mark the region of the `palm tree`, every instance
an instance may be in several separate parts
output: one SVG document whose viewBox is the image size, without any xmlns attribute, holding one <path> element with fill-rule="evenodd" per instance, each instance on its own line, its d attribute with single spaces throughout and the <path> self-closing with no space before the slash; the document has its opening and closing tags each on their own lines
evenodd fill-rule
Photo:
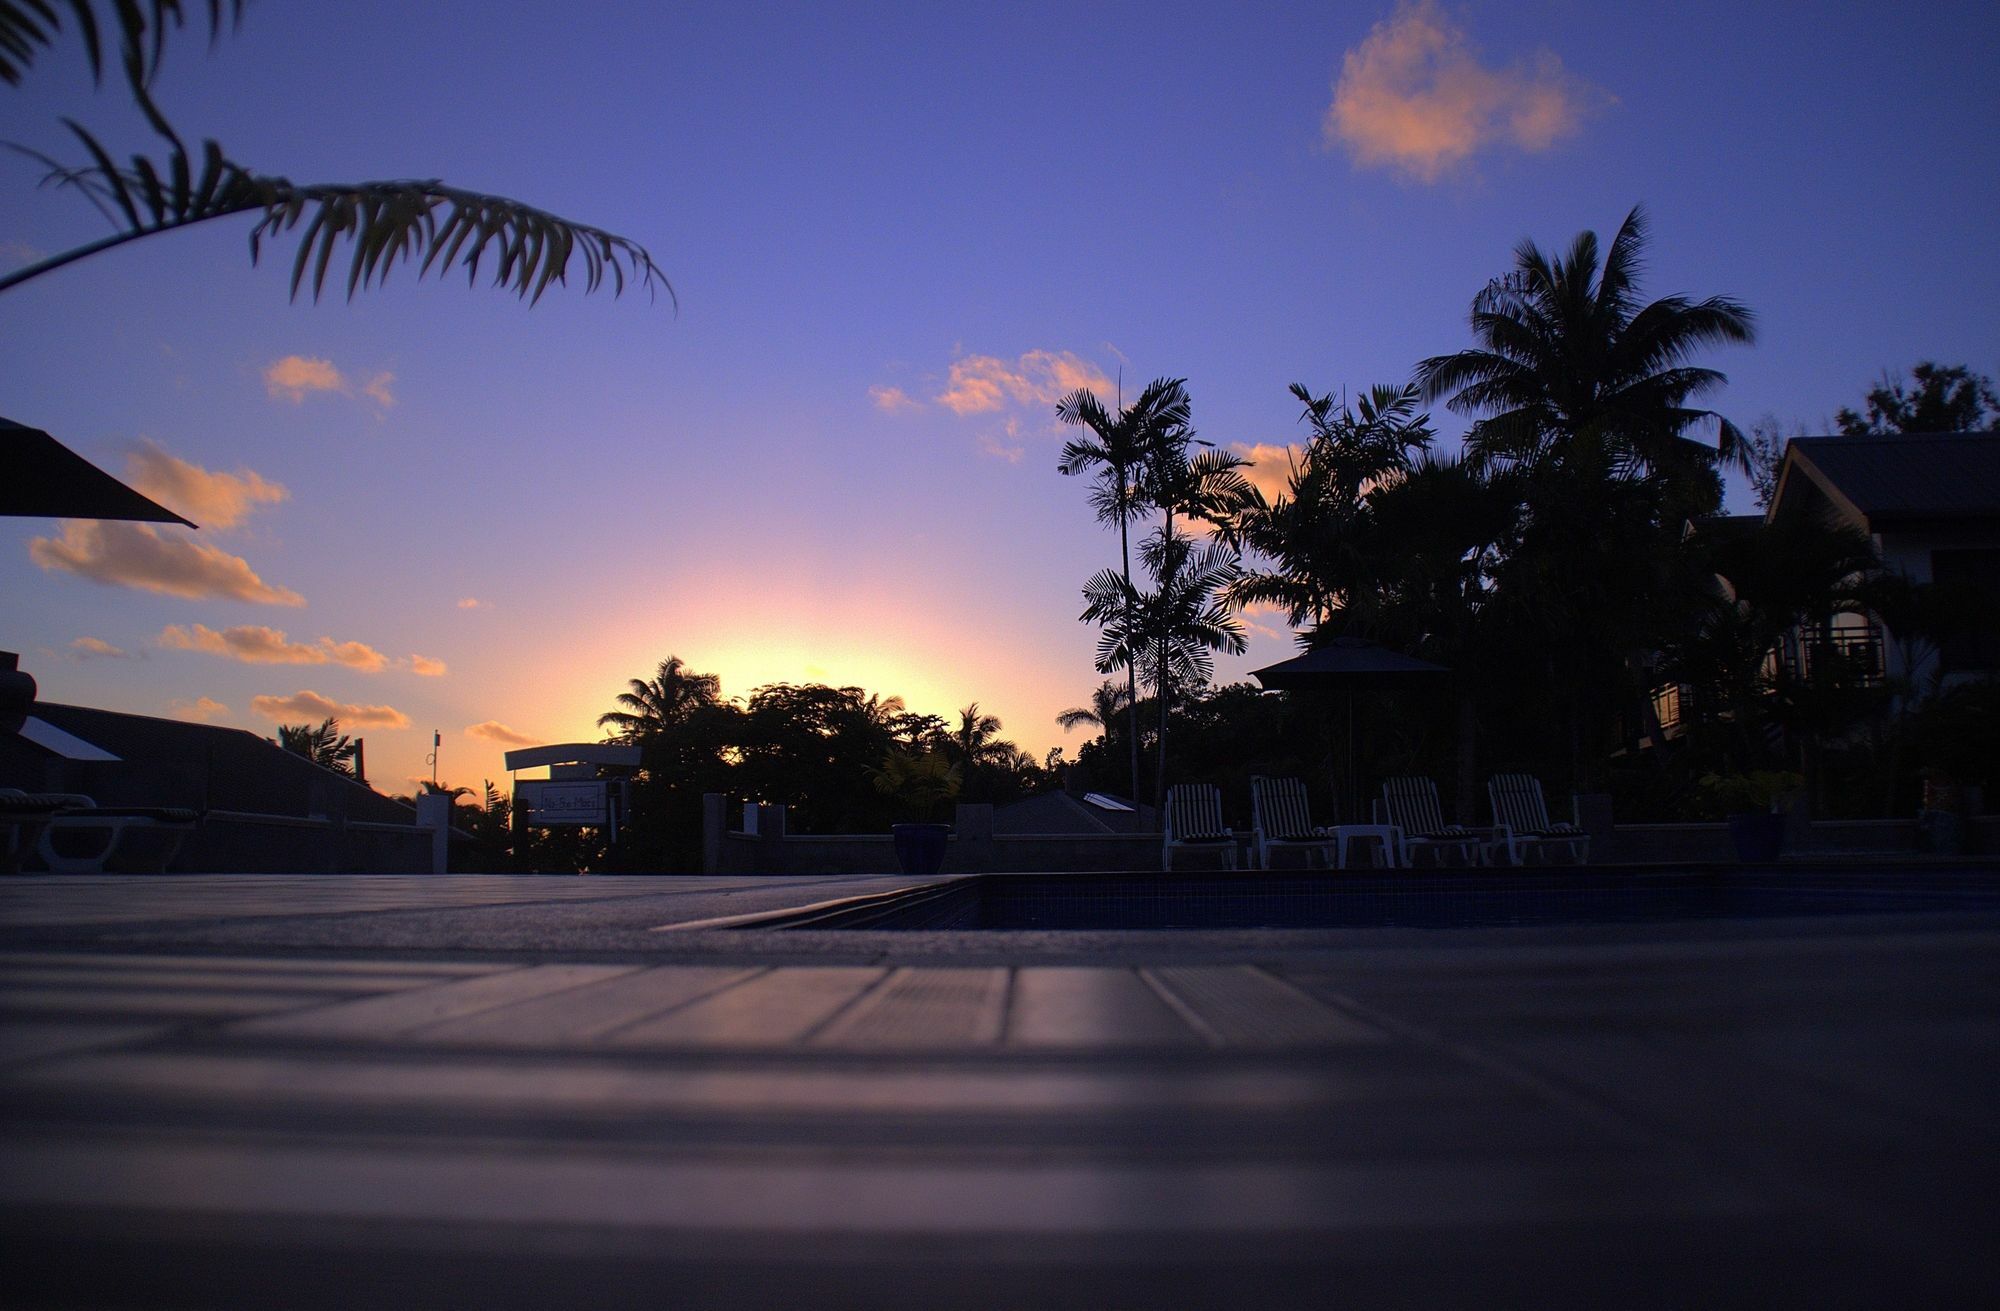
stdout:
<svg viewBox="0 0 2000 1311">
<path fill-rule="evenodd" d="M 1475 464 L 1578 465 L 1594 470 L 1650 472 L 1680 480 L 1711 474 L 1717 459 L 1743 466 L 1748 452 L 1744 436 L 1728 419 L 1690 403 L 1725 384 L 1723 373 L 1687 364 L 1697 350 L 1720 343 L 1748 343 L 1755 337 L 1749 309 L 1720 295 L 1696 303 L 1674 295 L 1642 305 L 1636 287 L 1646 236 L 1644 209 L 1635 206 L 1618 230 L 1600 265 L 1596 233 L 1579 233 L 1566 254 L 1553 259 L 1528 240 L 1517 247 L 1515 272 L 1490 283 L 1472 302 L 1471 325 L 1478 347 L 1421 361 L 1415 377 L 1425 399 L 1445 398 L 1453 412 L 1478 417 L 1465 442 Z M 1714 449 L 1688 438 L 1689 431 L 1712 423 L 1718 438 Z"/>
<path fill-rule="evenodd" d="M 1183 424 L 1163 432 L 1142 474 L 1148 500 L 1164 514 L 1158 542 L 1171 543 L 1178 538 L 1174 520 L 1178 514 L 1216 528 L 1226 524 L 1240 511 L 1255 504 L 1251 485 L 1240 472 L 1249 462 L 1204 443 L 1201 452 L 1190 456 L 1190 447 L 1197 443 L 1190 429 Z M 1172 684 L 1165 671 L 1172 658 L 1170 636 L 1162 631 L 1153 654 L 1159 720 L 1157 747 L 1160 767 L 1157 788 L 1163 796 Z M 1155 563 L 1169 572 L 1158 577 L 1160 595 L 1172 595 L 1177 581 L 1174 574 L 1187 559 L 1187 551 L 1161 549 Z M 1232 567 L 1237 563 L 1234 550 L 1226 547 Z"/>
<path fill-rule="evenodd" d="M 1166 434 L 1187 427 L 1190 409 L 1183 379 L 1162 379 L 1150 383 L 1131 407 L 1121 407 L 1115 416 L 1106 410 L 1094 393 L 1082 388 L 1059 401 L 1056 414 L 1063 423 L 1086 429 L 1089 434 L 1066 442 L 1057 468 L 1065 475 L 1096 474 L 1090 501 L 1100 522 L 1117 525 L 1120 535 L 1122 596 L 1132 594 L 1129 525 L 1148 509 L 1141 478 Z M 1133 798 L 1139 792 L 1136 669 L 1128 663 L 1129 712 L 1133 720 L 1129 746 Z"/>
<path fill-rule="evenodd" d="M 1114 719 L 1129 706 L 1129 691 L 1111 680 L 1106 680 L 1092 693 L 1090 706 L 1070 708 L 1057 715 L 1057 722 L 1066 732 L 1082 725 L 1092 725 L 1107 733 L 1113 730 Z"/>
<path fill-rule="evenodd" d="M 358 752 L 358 745 L 339 732 L 337 718 L 329 717 L 320 725 L 279 725 L 276 743 L 283 749 L 302 756 L 322 767 L 349 777 L 355 774 L 354 759 Z"/>
<path fill-rule="evenodd" d="M 1145 680 L 1164 704 L 1170 703 L 1175 687 L 1199 688 L 1213 675 L 1213 651 L 1243 652 L 1246 645 L 1242 625 L 1224 598 L 1240 567 L 1235 551 L 1222 542 L 1209 542 L 1197 549 L 1192 539 L 1163 527 L 1142 544 L 1140 558 L 1157 583 L 1151 590 L 1136 590 L 1110 569 L 1102 571 L 1085 586 L 1086 609 L 1082 617 L 1101 626 L 1098 662 L 1100 672 L 1146 664 Z M 1156 803 L 1163 802 L 1166 783 L 1165 731 L 1163 714 L 1156 782 Z"/>
<path fill-rule="evenodd" d="M 44 184 L 76 189 L 114 226 L 111 235 L 0 276 L 0 293 L 95 253 L 146 237 L 240 214 L 258 215 L 250 235 L 251 262 L 257 263 L 265 242 L 303 228 L 291 269 L 292 298 L 308 285 L 318 301 L 335 252 L 347 249 L 346 295 L 384 281 L 393 265 L 416 263 L 416 277 L 460 267 L 475 282 L 484 259 L 496 285 L 536 302 L 551 284 L 565 283 L 572 260 L 582 263 L 585 291 L 595 291 L 608 277 L 617 295 L 629 279 L 648 290 L 673 290 L 644 247 L 624 237 L 535 209 L 518 201 L 454 188 L 433 179 L 297 184 L 283 177 L 256 173 L 229 159 L 214 139 L 192 152 L 153 100 L 149 87 L 160 60 L 167 27 L 184 25 L 181 0 L 121 0 L 101 7 L 90 0 L 68 0 L 95 77 L 101 78 L 105 29 L 117 31 L 128 90 L 165 149 L 158 161 L 139 154 L 121 168 L 91 132 L 65 119 L 90 162 L 68 166 L 39 151 L 14 147 L 47 167 Z M 39 50 L 52 46 L 63 26 L 55 0 L 0 4 L 0 80 L 18 85 Z M 225 0 L 207 0 L 211 36 L 222 31 Z M 232 23 L 241 17 L 244 0 L 226 0 Z"/>
<path fill-rule="evenodd" d="M 660 664 L 654 679 L 629 679 L 629 690 L 616 696 L 617 703 L 626 709 L 610 711 L 598 717 L 598 726 L 613 728 L 612 740 L 641 744 L 675 727 L 683 725 L 700 709 L 720 703 L 719 676 L 692 672 L 678 656 L 670 656 Z"/>
<path fill-rule="evenodd" d="M 1253 488 L 1243 508 L 1223 524 L 1221 538 L 1270 562 L 1241 574 L 1230 588 L 1231 603 L 1239 607 L 1260 602 L 1281 605 L 1294 626 L 1324 627 L 1338 612 L 1346 629 L 1357 632 L 1370 627 L 1378 565 L 1368 498 L 1371 491 L 1397 482 L 1410 471 L 1414 454 L 1427 450 L 1434 434 L 1414 387 L 1375 386 L 1351 407 L 1294 382 L 1290 391 L 1304 406 L 1301 417 L 1312 433 L 1288 472 L 1286 492 L 1269 502 Z"/>
<path fill-rule="evenodd" d="M 968 769 L 975 769 L 984 764 L 1002 762 L 1016 750 L 1015 745 L 997 738 L 1002 725 L 998 717 L 981 713 L 977 702 L 959 709 L 959 723 L 952 735 L 952 742 L 957 755 Z"/>
</svg>

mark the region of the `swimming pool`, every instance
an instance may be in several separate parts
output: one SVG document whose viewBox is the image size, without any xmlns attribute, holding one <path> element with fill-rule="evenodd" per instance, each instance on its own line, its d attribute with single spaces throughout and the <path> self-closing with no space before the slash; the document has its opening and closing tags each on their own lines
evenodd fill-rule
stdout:
<svg viewBox="0 0 2000 1311">
<path fill-rule="evenodd" d="M 1867 869 L 1761 869 L 1657 872 L 1588 870 L 1430 871 L 1361 877 L 1320 873 L 1162 874 L 987 874 L 780 913 L 740 927 L 915 931 L 1047 931 L 1397 928 L 1450 929 L 1731 920 L 2000 910 L 2000 875 L 1986 869 L 1959 871 L 1883 867 Z"/>
</svg>

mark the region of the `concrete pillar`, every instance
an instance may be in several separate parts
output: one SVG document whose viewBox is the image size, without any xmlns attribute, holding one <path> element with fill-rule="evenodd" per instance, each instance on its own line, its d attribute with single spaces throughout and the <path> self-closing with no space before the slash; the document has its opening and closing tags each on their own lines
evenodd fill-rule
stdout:
<svg viewBox="0 0 2000 1311">
<path fill-rule="evenodd" d="M 702 796 L 702 869 L 705 874 L 717 874 L 723 872 L 721 868 L 723 835 L 726 829 L 728 800 L 724 794 L 707 793 Z"/>
<path fill-rule="evenodd" d="M 994 841 L 994 807 L 988 803 L 961 803 L 956 808 L 950 865 L 954 872 L 992 872 L 997 864 L 997 854 Z"/>
<path fill-rule="evenodd" d="M 787 832 L 787 807 L 782 804 L 761 804 L 758 808 L 756 833 L 758 837 L 758 873 L 779 874 L 790 872 L 784 842 Z"/>
<path fill-rule="evenodd" d="M 440 875 L 447 872 L 451 812 L 454 799 L 445 793 L 419 795 L 416 799 L 416 825 L 432 829 L 431 873 Z"/>
</svg>

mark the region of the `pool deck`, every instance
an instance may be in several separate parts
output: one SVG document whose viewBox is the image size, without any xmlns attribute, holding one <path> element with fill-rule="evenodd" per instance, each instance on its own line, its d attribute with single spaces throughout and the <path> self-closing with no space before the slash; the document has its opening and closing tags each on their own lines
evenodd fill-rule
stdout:
<svg viewBox="0 0 2000 1311">
<path fill-rule="evenodd" d="M 2000 915 L 1978 912 L 1670 925 L 1458 930 L 924 933 L 675 927 L 909 886 L 896 878 L 233 876 L 17 877 L 0 881 L 0 1228 L 10 1306 L 634 1306 L 1955 1306 L 2000 1302 L 1993 1240 L 2000 1148 Z"/>
</svg>

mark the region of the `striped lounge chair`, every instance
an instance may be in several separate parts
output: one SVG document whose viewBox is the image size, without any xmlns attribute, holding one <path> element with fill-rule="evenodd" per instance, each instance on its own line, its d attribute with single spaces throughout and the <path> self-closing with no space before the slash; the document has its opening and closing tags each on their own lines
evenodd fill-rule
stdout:
<svg viewBox="0 0 2000 1311">
<path fill-rule="evenodd" d="M 1253 774 L 1251 781 L 1253 812 L 1253 853 L 1257 867 L 1272 869 L 1272 855 L 1277 852 L 1297 851 L 1303 853 L 1306 866 L 1311 867 L 1315 853 L 1330 858 L 1334 841 L 1332 833 L 1312 825 L 1306 788 L 1302 780 L 1295 778 L 1274 778 Z"/>
<path fill-rule="evenodd" d="M 1419 850 L 1431 850 L 1439 864 L 1443 864 L 1443 853 L 1457 850 L 1466 865 L 1485 863 L 1492 840 L 1482 831 L 1444 822 L 1434 782 L 1426 776 L 1384 779 L 1382 803 L 1389 822 L 1401 830 L 1400 847 L 1401 863 L 1406 867 L 1412 866 L 1414 853 Z"/>
<path fill-rule="evenodd" d="M 1542 785 L 1532 774 L 1496 774 L 1489 779 L 1488 792 L 1494 821 L 1511 864 L 1523 865 L 1535 850 L 1558 846 L 1567 847 L 1572 863 L 1583 864 L 1588 862 L 1590 836 L 1572 823 L 1551 822 L 1548 815 Z"/>
<path fill-rule="evenodd" d="M 1236 870 L 1237 841 L 1233 830 L 1223 824 L 1220 791 L 1212 784 L 1182 784 L 1168 790 L 1163 838 L 1163 870 L 1172 871 L 1176 854 L 1187 851 L 1221 854 L 1229 870 Z"/>
</svg>

